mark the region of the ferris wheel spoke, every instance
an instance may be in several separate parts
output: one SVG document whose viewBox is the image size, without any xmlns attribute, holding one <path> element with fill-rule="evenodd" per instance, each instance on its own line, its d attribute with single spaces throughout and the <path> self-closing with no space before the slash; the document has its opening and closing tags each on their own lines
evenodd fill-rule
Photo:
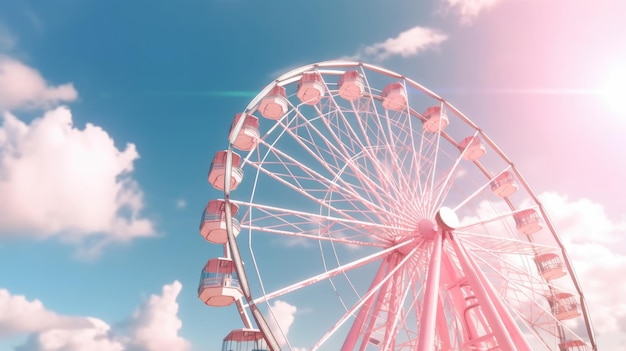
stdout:
<svg viewBox="0 0 626 351">
<path fill-rule="evenodd" d="M 379 195 L 388 193 L 377 183 L 369 180 L 371 177 L 367 174 L 361 174 L 362 170 L 357 168 L 352 178 L 362 184 L 357 189 L 353 188 L 359 184 L 354 184 L 344 179 L 345 167 L 352 166 L 351 159 L 341 153 L 313 124 L 298 113 L 298 118 L 305 120 L 302 123 L 290 122 L 297 127 L 283 125 L 287 134 L 293 138 L 302 148 L 305 151 L 317 161 L 318 165 L 327 171 L 332 176 L 333 180 L 327 179 L 331 184 L 330 190 L 340 191 L 342 187 L 333 186 L 335 182 L 341 185 L 350 191 L 351 195 L 360 193 L 368 195 L 368 200 L 358 195 L 355 198 L 366 203 L 372 204 L 372 195 L 382 203 L 377 206 L 377 210 L 373 215 L 378 216 L 384 214 L 392 218 L 397 216 L 384 208 L 394 208 L 399 205 L 393 197 Z M 319 143 L 315 143 L 315 138 L 319 138 L 329 149 L 321 150 Z M 297 130 L 304 129 L 302 133 Z M 394 202 L 391 204 L 387 203 L 390 201 Z"/>
<path fill-rule="evenodd" d="M 257 304 L 269 301 L 302 288 L 328 279 L 338 275 L 363 266 L 367 264 L 383 258 L 398 249 L 408 244 L 406 243 L 401 243 L 367 256 L 351 262 L 347 264 L 341 265 L 331 270 L 319 274 L 310 278 L 301 281 L 267 294 L 261 297 L 254 299 L 252 303 Z"/>
<path fill-rule="evenodd" d="M 390 139 L 392 134 L 387 135 L 386 129 L 391 133 L 391 131 L 383 126 L 381 119 L 384 115 L 386 121 L 389 121 L 388 113 L 384 114 L 379 113 L 374 94 L 366 94 L 366 100 L 365 98 L 367 108 L 359 108 L 354 110 L 361 111 L 367 111 L 368 113 L 361 112 L 360 115 L 365 115 L 367 122 L 372 121 L 376 127 L 374 128 L 367 124 L 365 129 L 361 119 L 357 119 L 358 122 L 362 131 L 368 131 L 366 135 L 372 136 L 368 139 L 371 147 L 384 147 L 388 155 L 396 155 L 396 150 L 391 147 Z M 396 192 L 394 192 L 394 197 L 399 198 L 404 198 L 405 194 Z M 395 163 L 396 175 L 401 175 L 405 172 L 399 172 L 397 163 Z M 365 80 L 369 86 L 367 75 L 363 75 Z M 387 180 L 394 179 L 390 177 L 386 177 Z M 397 162 L 396 160 L 392 159 L 391 162 Z M 392 191 L 398 188 L 397 187 L 393 187 Z M 360 99 L 358 103 L 363 103 Z M 373 136 L 376 140 L 371 140 Z M 387 171 L 382 173 L 387 175 Z"/>
<path fill-rule="evenodd" d="M 464 231 L 455 230 L 455 234 L 457 238 L 465 243 L 471 243 L 473 246 L 478 247 L 483 251 L 495 254 L 501 253 L 505 253 L 531 256 L 535 256 L 542 253 L 554 252 L 559 246 L 552 246 L 539 243 L 535 241 L 523 240 L 511 237 L 489 235 L 482 232 Z"/>
<path fill-rule="evenodd" d="M 536 206 L 515 210 L 510 210 L 485 219 L 474 220 L 468 223 L 464 223 L 455 230 L 460 231 L 465 231 L 468 229 L 479 226 L 483 226 L 491 223 L 500 222 L 507 218 L 512 218 L 515 214 L 520 213 L 526 210 L 536 208 Z"/>
<path fill-rule="evenodd" d="M 444 180 L 440 187 L 436 197 L 435 198 L 434 205 L 433 209 L 439 209 L 451 189 L 454 182 L 453 176 L 466 153 L 469 148 L 464 148 L 456 158 L 453 165 L 447 172 Z M 472 137 L 476 139 L 479 133 L 476 131 Z"/>
<path fill-rule="evenodd" d="M 359 157 L 361 154 L 367 157 L 377 171 L 381 168 L 377 159 L 372 157 L 370 150 L 364 149 L 362 144 L 355 134 L 351 133 L 344 133 L 353 145 L 354 143 L 358 144 L 350 150 L 346 150 L 347 141 L 340 138 L 333 129 L 341 130 L 338 124 L 335 129 L 331 126 L 328 118 L 321 118 L 328 130 L 328 132 L 339 146 L 344 154 L 349 154 L 353 155 L 346 163 L 346 167 L 354 172 L 354 176 L 361 182 L 363 190 L 373 186 L 382 191 L 380 192 L 375 192 L 376 197 L 379 202 L 393 202 L 392 206 L 398 206 L 400 203 L 397 196 L 390 196 L 388 194 L 401 195 L 391 182 L 383 182 L 380 184 L 370 181 L 376 177 L 363 172 L 369 172 L 368 167 L 356 167 L 355 157 Z M 317 113 L 321 116 L 327 116 L 320 109 L 316 107 Z M 345 117 L 340 109 L 338 113 L 338 118 L 343 118 L 345 123 Z M 381 200 L 381 195 L 385 195 L 385 200 Z M 353 135 L 356 142 L 351 138 Z"/>
<path fill-rule="evenodd" d="M 544 344 L 548 342 L 544 337 L 533 331 L 538 328 L 544 329 L 552 339 L 557 336 L 554 331 L 555 324 L 562 328 L 567 327 L 554 316 L 553 312 L 538 302 L 546 299 L 550 294 L 548 287 L 548 283 L 530 275 L 524 270 L 513 265 L 508 261 L 499 259 L 499 262 L 507 266 L 511 270 L 506 273 L 495 267 L 483 257 L 475 256 L 477 262 L 488 268 L 497 275 L 497 279 L 508 282 L 511 287 L 501 293 L 501 300 L 508 308 L 527 328 L 530 333 L 534 334 L 537 340 Z M 512 287 L 515 292 L 515 297 L 512 297 L 509 291 Z M 509 300 L 514 300 L 518 306 L 514 306 Z M 548 328 L 541 327 L 542 325 L 550 326 Z M 516 279 L 516 277 L 522 277 L 526 279 Z M 508 295 L 508 299 L 504 299 L 504 295 Z"/>
<path fill-rule="evenodd" d="M 365 207 L 371 211 L 371 214 L 384 214 L 388 218 L 396 215 L 386 209 L 391 206 L 381 200 L 377 203 L 372 202 L 361 195 L 362 193 L 369 194 L 373 193 L 365 188 L 354 189 L 352 184 L 343 180 L 339 174 L 334 175 L 334 179 L 330 180 L 312 168 L 299 162 L 287 153 L 276 148 L 272 148 L 271 151 L 275 156 L 277 160 L 275 164 L 270 164 L 266 161 L 262 164 L 250 161 L 249 164 L 262 171 L 267 175 L 277 178 L 281 178 L 284 182 L 293 185 L 293 188 L 300 189 L 300 192 L 311 195 L 315 194 L 326 195 L 330 189 L 341 195 L 341 199 L 351 204 L 354 209 Z M 280 166 L 282 171 L 274 170 L 270 171 L 268 168 L 273 165 Z M 299 175 L 295 174 L 294 168 L 298 170 Z M 318 160 L 320 163 L 324 160 Z"/>
<path fill-rule="evenodd" d="M 410 230 L 386 225 L 315 214 L 290 210 L 258 204 L 252 204 L 239 201 L 232 202 L 244 206 L 250 206 L 251 210 L 259 211 L 254 222 L 246 221 L 247 215 L 239 226 L 245 229 L 272 234 L 282 235 L 294 238 L 299 238 L 317 241 L 325 241 L 359 247 L 387 247 L 392 238 L 396 236 L 401 232 L 406 232 Z"/>
<path fill-rule="evenodd" d="M 461 208 L 466 205 L 471 201 L 475 199 L 478 195 L 482 194 L 492 183 L 491 184 L 491 179 L 488 179 L 487 182 L 486 182 L 470 195 L 453 208 L 453 211 L 456 212 Z M 501 172 L 498 174 L 502 174 L 512 168 L 510 164 Z"/>
<path fill-rule="evenodd" d="M 384 190 L 384 194 L 393 193 L 395 199 L 403 193 L 395 191 L 395 187 L 388 187 L 393 183 L 388 173 L 381 170 L 380 163 L 372 154 L 372 149 L 379 146 L 378 144 L 374 145 L 370 143 L 369 135 L 373 131 L 363 127 L 361 110 L 357 108 L 353 101 L 349 102 L 352 110 L 344 110 L 336 100 L 336 96 L 331 94 L 329 98 L 332 109 L 328 112 L 324 112 L 316 107 L 317 111 L 320 116 L 330 116 L 323 119 L 329 132 L 333 135 L 336 142 L 343 148 L 345 153 L 349 153 L 345 149 L 346 145 L 350 145 L 352 154 L 357 154 L 362 153 L 367 156 L 372 163 L 376 170 L 378 175 L 382 176 L 386 181 L 382 183 Z M 361 128 L 362 137 L 360 137 L 349 121 L 346 115 L 348 113 L 353 116 Z M 336 125 L 332 125 L 332 115 L 336 115 Z M 347 139 L 342 139 L 338 133 L 344 135 Z M 327 84 L 326 89 L 330 90 Z M 375 181 L 374 185 L 379 186 Z M 335 130 L 339 131 L 336 134 Z M 371 176 L 365 179 L 372 178 Z"/>
</svg>

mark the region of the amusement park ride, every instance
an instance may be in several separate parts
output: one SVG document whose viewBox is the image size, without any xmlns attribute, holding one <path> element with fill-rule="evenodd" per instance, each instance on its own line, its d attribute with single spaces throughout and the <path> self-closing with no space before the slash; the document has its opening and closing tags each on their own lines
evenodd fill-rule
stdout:
<svg viewBox="0 0 626 351">
<path fill-rule="evenodd" d="M 206 204 L 199 232 L 208 243 L 223 246 L 223 257 L 209 259 L 202 271 L 197 294 L 204 304 L 214 307 L 236 306 L 243 324 L 224 334 L 222 351 L 294 350 L 478 350 L 547 350 L 576 351 L 597 350 L 584 296 L 558 234 L 540 202 L 513 163 L 477 125 L 442 98 L 407 77 L 377 66 L 357 62 L 331 61 L 301 67 L 279 77 L 260 92 L 242 113 L 236 114 L 228 136 L 228 148 L 215 154 L 208 176 L 209 183 L 224 194 Z M 280 300 L 309 306 L 313 312 L 299 318 L 303 332 L 282 330 L 270 304 Z"/>
</svg>

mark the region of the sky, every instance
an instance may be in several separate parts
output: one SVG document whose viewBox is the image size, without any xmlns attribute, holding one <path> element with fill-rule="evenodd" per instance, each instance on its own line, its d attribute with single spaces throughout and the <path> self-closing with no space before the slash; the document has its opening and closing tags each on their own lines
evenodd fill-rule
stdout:
<svg viewBox="0 0 626 351">
<path fill-rule="evenodd" d="M 0 350 L 30 351 L 77 350 L 220 350 L 222 338 L 239 324 L 233 308 L 209 309 L 197 299 L 196 290 L 201 268 L 209 257 L 220 255 L 197 235 L 197 228 L 205 202 L 216 194 L 205 180 L 214 151 L 226 148 L 231 119 L 266 85 L 282 73 L 305 64 L 343 57 L 372 63 L 409 76 L 449 101 L 489 134 L 515 164 L 542 201 L 561 234 L 588 301 L 600 350 L 615 350 L 626 345 L 626 285 L 620 283 L 626 268 L 625 148 L 622 137 L 626 132 L 626 2 L 619 0 L 416 0 L 339 2 L 326 0 L 313 2 L 224 0 L 154 1 L 95 1 L 61 0 L 53 2 L 1 0 L 0 9 Z M 284 303 L 274 306 L 286 329 L 306 317 L 306 309 Z"/>
</svg>

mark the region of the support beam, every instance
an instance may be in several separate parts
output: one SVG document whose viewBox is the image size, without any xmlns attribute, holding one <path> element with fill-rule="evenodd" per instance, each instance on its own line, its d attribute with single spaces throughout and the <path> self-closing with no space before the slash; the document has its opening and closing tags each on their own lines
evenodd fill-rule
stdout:
<svg viewBox="0 0 626 351">
<path fill-rule="evenodd" d="M 443 242 L 443 237 L 442 233 L 437 233 L 434 243 L 428 270 L 423 307 L 419 326 L 418 351 L 431 351 L 435 350 L 435 337 L 437 314 L 437 308 L 439 297 L 440 278 L 441 268 L 441 258 Z"/>
</svg>

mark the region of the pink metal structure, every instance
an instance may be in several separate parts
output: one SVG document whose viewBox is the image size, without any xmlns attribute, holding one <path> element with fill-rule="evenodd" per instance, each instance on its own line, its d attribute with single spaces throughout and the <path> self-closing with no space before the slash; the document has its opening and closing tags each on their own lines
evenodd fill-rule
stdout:
<svg viewBox="0 0 626 351">
<path fill-rule="evenodd" d="M 224 252 L 237 272 L 242 295 L 236 304 L 245 329 L 258 328 L 269 350 L 408 350 L 430 351 L 471 350 L 544 350 L 577 351 L 597 349 L 586 302 L 561 240 L 539 201 L 513 163 L 477 125 L 441 97 L 403 75 L 362 62 L 332 61 L 301 67 L 277 78 L 254 98 L 241 115 L 258 117 L 260 136 L 240 165 L 251 185 L 233 190 L 232 179 L 237 176 L 237 157 L 232 150 L 246 118 L 239 118 L 231 129 L 224 173 Z M 296 318 L 286 326 L 281 306 L 291 306 Z"/>
</svg>

